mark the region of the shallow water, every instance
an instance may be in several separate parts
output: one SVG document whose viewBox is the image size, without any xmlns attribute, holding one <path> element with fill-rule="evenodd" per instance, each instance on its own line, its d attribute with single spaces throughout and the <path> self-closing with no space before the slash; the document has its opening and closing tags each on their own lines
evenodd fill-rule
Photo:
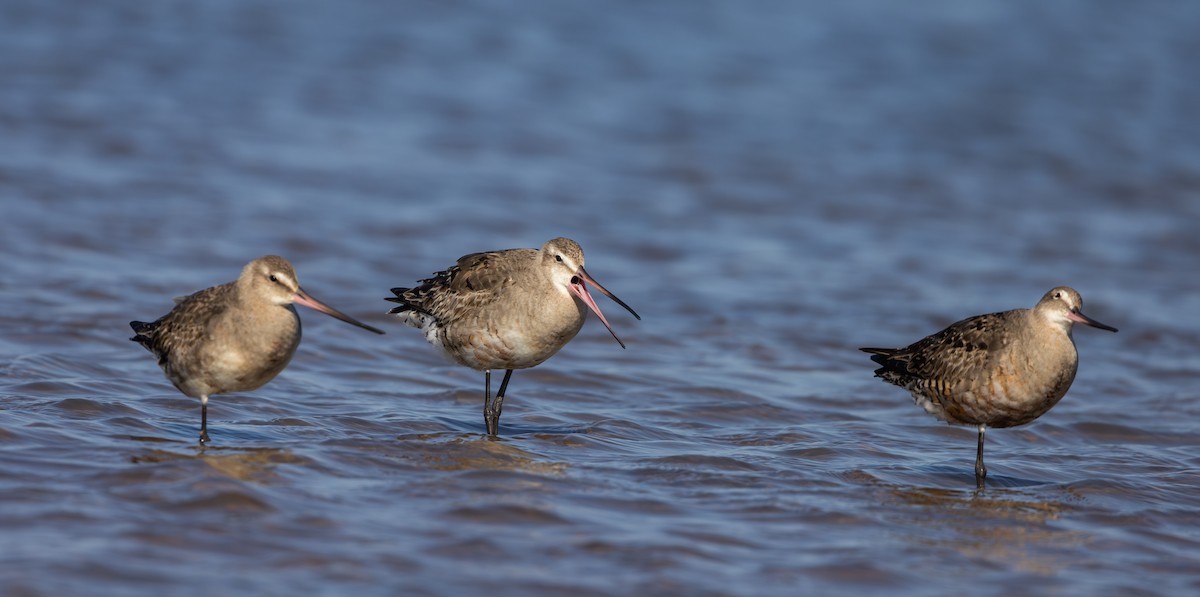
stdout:
<svg viewBox="0 0 1200 597">
<path fill-rule="evenodd" d="M 460 3 L 210 1 L 14 2 L 0 6 L 0 463 L 0 578 L 6 595 L 304 593 L 557 595 L 1004 594 L 1186 594 L 1200 589 L 1200 405 L 1197 401 L 1200 224 L 1200 84 L 1197 4 L 967 1 L 731 4 L 726 2 Z M 472 251 L 537 245 L 562 234 L 581 242 L 590 273 L 643 315 L 640 323 L 601 298 L 625 351 L 594 320 L 550 362 L 513 375 L 498 440 L 482 435 L 481 374 L 444 363 L 416 332 L 386 318 L 383 297 Z M 1034 425 L 988 433 L 989 484 L 979 491 L 973 482 L 974 430 L 941 425 L 873 375 L 860 345 L 902 345 L 968 315 L 1030 305 L 1058 283 L 1080 289 L 1089 315 L 1122 331 L 1076 330 L 1081 371 L 1064 401 Z M 173 297 L 234 278 L 245 261 L 268 252 L 288 256 L 311 294 L 389 333 L 381 338 L 304 309 L 305 339 L 289 369 L 261 390 L 211 400 L 209 449 L 195 446 L 199 405 L 177 393 L 130 335 L 127 321 L 165 314 Z"/>
</svg>

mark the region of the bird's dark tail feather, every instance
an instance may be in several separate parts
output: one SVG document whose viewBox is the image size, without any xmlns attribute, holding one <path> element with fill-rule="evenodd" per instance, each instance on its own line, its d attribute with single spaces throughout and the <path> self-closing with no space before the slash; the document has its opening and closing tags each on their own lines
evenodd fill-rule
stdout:
<svg viewBox="0 0 1200 597">
<path fill-rule="evenodd" d="M 887 366 L 887 362 L 897 351 L 897 349 L 877 348 L 866 347 L 858 349 L 871 355 L 871 360 L 881 365 Z"/>
<path fill-rule="evenodd" d="M 129 339 L 140 344 L 153 352 L 151 346 L 152 340 L 151 336 L 153 331 L 157 328 L 157 322 L 151 322 L 131 321 L 130 326 L 136 334 Z"/>
<path fill-rule="evenodd" d="M 896 352 L 896 349 L 880 348 L 875 348 L 866 347 L 862 348 L 859 348 L 859 350 L 867 353 L 878 355 L 890 355 Z"/>
<path fill-rule="evenodd" d="M 411 288 L 393 288 L 389 290 L 396 296 L 392 297 L 385 297 L 384 300 L 400 304 L 400 306 L 390 309 L 387 314 L 397 314 L 412 311 L 422 311 L 420 308 L 410 303 L 403 298 L 404 293 L 408 292 Z"/>
</svg>

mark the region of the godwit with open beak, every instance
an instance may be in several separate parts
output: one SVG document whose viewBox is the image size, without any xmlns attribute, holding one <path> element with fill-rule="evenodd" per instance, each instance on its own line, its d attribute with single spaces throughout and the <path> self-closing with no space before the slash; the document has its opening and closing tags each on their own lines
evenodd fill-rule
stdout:
<svg viewBox="0 0 1200 597">
<path fill-rule="evenodd" d="M 584 270 L 584 252 L 574 240 L 558 238 L 546 242 L 541 249 L 515 249 L 470 254 L 460 258 L 455 265 L 424 280 L 416 288 L 392 288 L 394 296 L 385 299 L 401 305 L 389 310 L 410 326 L 423 330 L 427 340 L 458 364 L 485 372 L 484 420 L 487 433 L 496 436 L 505 392 L 513 370 L 534 367 L 551 357 L 579 332 L 590 308 L 624 349 L 623 345 L 587 290 L 590 285 L 640 319 L 636 312 L 597 282 Z M 505 369 L 505 375 L 493 402 L 490 390 L 490 377 L 492 369 Z"/>
</svg>

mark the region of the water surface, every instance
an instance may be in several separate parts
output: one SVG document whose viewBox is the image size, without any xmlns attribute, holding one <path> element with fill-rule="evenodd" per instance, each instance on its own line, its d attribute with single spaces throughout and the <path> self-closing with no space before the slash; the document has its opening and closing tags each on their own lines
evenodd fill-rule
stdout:
<svg viewBox="0 0 1200 597">
<path fill-rule="evenodd" d="M 1198 7 L 1192 3 L 926 2 L 603 3 L 220 1 L 14 2 L 0 10 L 0 562 L 4 594 L 385 594 L 430 595 L 1183 594 L 1200 590 L 1198 402 L 1200 162 Z M 482 435 L 482 374 L 445 363 L 417 332 L 386 318 L 384 297 L 471 251 L 535 246 L 564 234 L 585 247 L 589 272 L 642 314 L 640 323 L 601 298 L 625 351 L 595 321 L 548 363 L 513 375 L 498 440 Z M 974 431 L 933 421 L 902 390 L 879 383 L 859 345 L 903 345 L 967 315 L 1028 306 L 1059 283 L 1079 289 L 1088 314 L 1122 331 L 1076 330 L 1081 371 L 1064 401 L 1034 425 L 989 433 L 987 488 L 973 482 Z M 200 408 L 165 381 L 150 355 L 129 340 L 128 322 L 165 314 L 173 297 L 233 279 L 246 261 L 268 252 L 288 256 L 313 295 L 389 333 L 380 338 L 306 310 L 304 342 L 288 370 L 259 391 L 213 398 L 209 449 L 195 446 Z"/>
</svg>

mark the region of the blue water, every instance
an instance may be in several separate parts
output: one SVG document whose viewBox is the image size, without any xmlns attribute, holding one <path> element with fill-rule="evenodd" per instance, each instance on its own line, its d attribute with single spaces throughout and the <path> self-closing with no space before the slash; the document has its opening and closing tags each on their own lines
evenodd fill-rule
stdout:
<svg viewBox="0 0 1200 597">
<path fill-rule="evenodd" d="M 420 595 L 1187 594 L 1200 590 L 1200 403 L 1196 401 L 1200 243 L 1199 4 L 1017 1 L 819 2 L 347 2 L 244 0 L 109 2 L 12 0 L 0 6 L 0 591 L 9 595 L 390 594 Z M 483 436 L 481 374 L 444 362 L 417 332 L 387 318 L 384 297 L 473 251 L 538 246 L 554 236 L 574 237 L 586 250 L 588 271 L 642 315 L 640 322 L 600 299 L 626 351 L 594 320 L 551 361 L 513 375 L 497 441 Z M 1081 370 L 1067 398 L 1035 424 L 988 433 L 988 485 L 977 491 L 972 472 L 975 431 L 935 422 L 902 391 L 879 382 L 858 346 L 902 346 L 968 315 L 1026 306 L 1060 283 L 1080 290 L 1087 314 L 1122 331 L 1076 330 Z M 380 338 L 304 309 L 305 338 L 290 368 L 261 390 L 212 398 L 209 449 L 195 446 L 199 405 L 178 393 L 130 336 L 129 322 L 163 315 L 174 297 L 235 278 L 246 261 L 269 252 L 288 256 L 311 294 L 388 333 Z"/>
</svg>

